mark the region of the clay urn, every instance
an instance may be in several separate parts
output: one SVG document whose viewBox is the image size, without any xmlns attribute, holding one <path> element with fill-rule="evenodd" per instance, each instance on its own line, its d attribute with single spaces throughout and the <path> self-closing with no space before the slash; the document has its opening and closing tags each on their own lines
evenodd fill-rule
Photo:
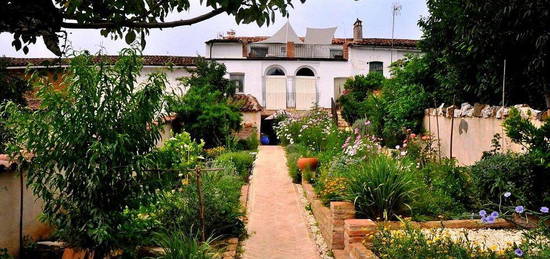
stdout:
<svg viewBox="0 0 550 259">
<path fill-rule="evenodd" d="M 297 166 L 300 170 L 301 171 L 307 170 L 314 171 L 318 168 L 319 162 L 318 158 L 310 157 L 302 157 L 297 160 Z"/>
</svg>

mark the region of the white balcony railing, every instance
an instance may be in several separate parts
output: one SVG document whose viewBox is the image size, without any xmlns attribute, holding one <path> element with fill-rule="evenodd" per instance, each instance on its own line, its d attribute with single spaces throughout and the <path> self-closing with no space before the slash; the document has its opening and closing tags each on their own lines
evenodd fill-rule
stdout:
<svg viewBox="0 0 550 259">
<path fill-rule="evenodd" d="M 342 46 L 338 45 L 305 44 L 294 44 L 294 57 L 299 58 L 313 58 L 336 59 L 343 59 L 343 50 Z M 249 47 L 249 57 L 287 57 L 287 44 L 274 43 L 272 44 L 251 44 Z"/>
</svg>

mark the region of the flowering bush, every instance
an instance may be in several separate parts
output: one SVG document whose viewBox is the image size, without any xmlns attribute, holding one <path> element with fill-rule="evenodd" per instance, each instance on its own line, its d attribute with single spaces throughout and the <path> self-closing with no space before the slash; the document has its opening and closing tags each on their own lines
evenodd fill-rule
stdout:
<svg viewBox="0 0 550 259">
<path fill-rule="evenodd" d="M 512 192 L 511 202 L 516 202 L 530 208 L 536 208 L 548 204 L 550 196 L 550 184 L 548 180 L 548 171 L 541 168 L 538 160 L 534 159 L 530 154 L 511 154 L 498 154 L 487 156 L 470 167 L 471 173 L 475 186 L 477 197 L 481 204 L 498 204 L 502 198 L 502 193 L 507 192 Z"/>
<path fill-rule="evenodd" d="M 383 258 L 452 258 L 512 258 L 517 257 L 521 250 L 514 251 L 513 246 L 502 249 L 494 245 L 488 247 L 484 244 L 473 241 L 471 241 L 465 233 L 459 236 L 452 236 L 444 229 L 436 229 L 426 230 L 416 229 L 408 225 L 404 230 L 392 230 L 384 229 L 378 232 L 372 237 L 373 241 L 373 250 L 378 257 Z"/>
<path fill-rule="evenodd" d="M 323 151 L 332 147 L 328 144 L 336 140 L 340 133 L 330 117 L 328 113 L 318 108 L 315 108 L 308 112 L 305 116 L 298 118 L 289 116 L 279 122 L 275 129 L 278 137 L 282 144 L 288 145 L 298 143 L 303 145 L 312 151 Z"/>
<path fill-rule="evenodd" d="M 348 179 L 344 177 L 334 177 L 332 178 L 323 178 L 316 187 L 316 189 L 321 200 L 324 204 L 328 204 L 330 201 L 334 201 L 343 200 L 346 194 Z"/>
</svg>

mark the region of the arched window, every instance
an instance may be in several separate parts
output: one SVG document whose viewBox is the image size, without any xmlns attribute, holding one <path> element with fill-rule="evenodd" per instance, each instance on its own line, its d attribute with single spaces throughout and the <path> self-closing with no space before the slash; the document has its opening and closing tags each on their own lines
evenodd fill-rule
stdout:
<svg viewBox="0 0 550 259">
<path fill-rule="evenodd" d="M 315 76 L 314 72 L 310 69 L 306 67 L 299 69 L 296 74 L 298 76 L 311 76 L 311 77 Z"/>
<path fill-rule="evenodd" d="M 277 67 L 273 67 L 269 69 L 266 74 L 270 76 L 284 76 L 285 74 L 285 73 L 281 68 Z"/>
</svg>

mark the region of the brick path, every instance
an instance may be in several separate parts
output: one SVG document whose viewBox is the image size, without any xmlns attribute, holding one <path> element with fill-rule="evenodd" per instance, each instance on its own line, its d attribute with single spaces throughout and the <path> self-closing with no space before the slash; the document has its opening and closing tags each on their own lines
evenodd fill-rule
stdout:
<svg viewBox="0 0 550 259">
<path fill-rule="evenodd" d="M 244 259 L 285 258 L 315 259 L 319 258 L 316 246 L 307 228 L 304 216 L 304 207 L 299 204 L 298 195 L 288 174 L 284 149 L 279 146 L 260 146 L 250 186 L 249 199 L 247 211 L 248 217 L 247 229 L 250 236 L 244 243 Z"/>
</svg>

